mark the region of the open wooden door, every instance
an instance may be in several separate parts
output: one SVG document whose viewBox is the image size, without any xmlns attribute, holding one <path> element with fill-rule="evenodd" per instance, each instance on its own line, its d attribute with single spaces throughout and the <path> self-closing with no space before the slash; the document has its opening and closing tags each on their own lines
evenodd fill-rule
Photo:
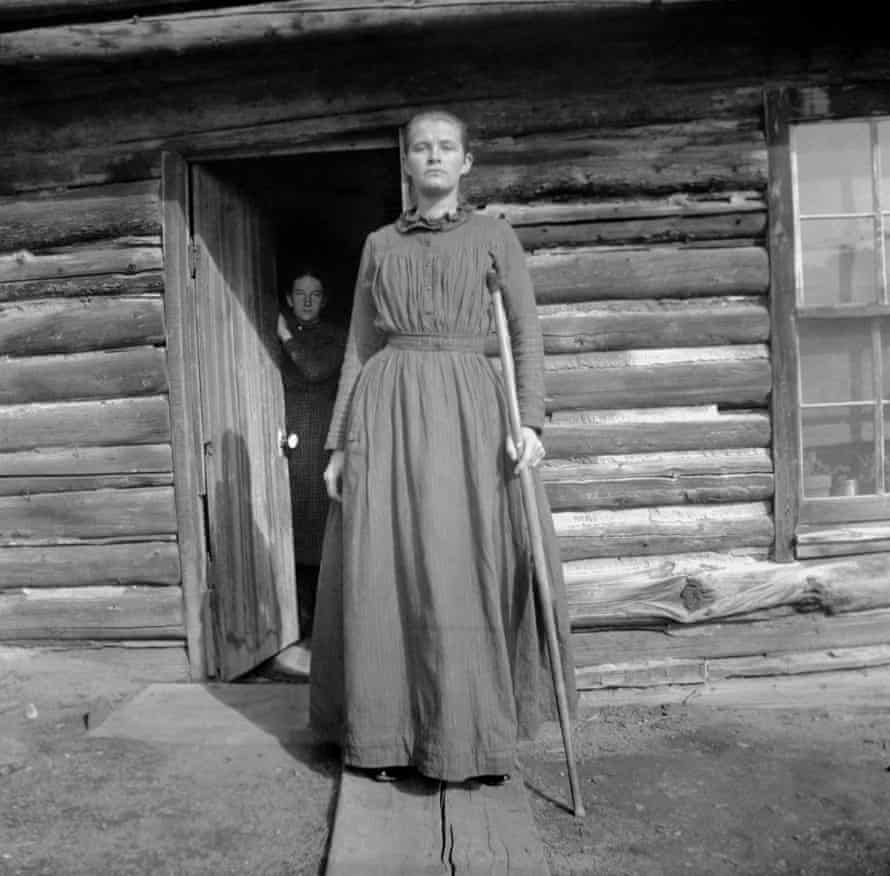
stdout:
<svg viewBox="0 0 890 876">
<path fill-rule="evenodd" d="M 208 585 L 211 590 L 211 620 L 217 675 L 226 681 L 245 673 L 299 638 L 287 459 L 280 444 L 286 419 L 276 329 L 278 309 L 272 236 L 260 212 L 238 189 L 215 176 L 206 166 L 192 166 L 192 228 L 207 509 Z"/>
</svg>

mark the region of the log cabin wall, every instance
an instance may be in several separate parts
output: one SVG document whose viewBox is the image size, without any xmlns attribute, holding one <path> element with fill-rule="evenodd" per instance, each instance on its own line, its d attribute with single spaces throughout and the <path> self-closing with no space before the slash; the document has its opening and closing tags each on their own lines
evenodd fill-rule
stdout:
<svg viewBox="0 0 890 876">
<path fill-rule="evenodd" d="M 582 689 L 702 683 L 719 678 L 873 665 L 890 661 L 890 554 L 783 564 L 772 561 L 774 473 L 770 417 L 771 355 L 763 89 L 771 85 L 839 83 L 890 76 L 890 52 L 869 34 L 829 25 L 802 34 L 762 3 L 699 3 L 654 8 L 510 17 L 492 29 L 450 22 L 429 30 L 374 29 L 346 38 L 272 37 L 262 53 L 186 44 L 201 13 L 164 19 L 178 54 L 150 42 L 165 31 L 117 22 L 102 51 L 84 37 L 82 54 L 64 43 L 68 30 L 45 25 L 44 44 L 59 52 L 53 63 L 32 56 L 39 33 L 28 29 L 1 35 L 9 75 L 0 145 L 0 334 L 6 360 L 0 411 L 0 640 L 151 643 L 154 653 L 183 655 L 185 636 L 177 552 L 165 373 L 159 179 L 163 148 L 190 154 L 285 153 L 295 145 L 390 131 L 421 106 L 446 103 L 467 118 L 475 130 L 477 162 L 465 192 L 479 207 L 510 219 L 526 248 L 538 295 L 547 351 L 548 460 L 543 470 L 563 548 Z M 404 51 L 420 38 L 423 53 Z"/>
</svg>

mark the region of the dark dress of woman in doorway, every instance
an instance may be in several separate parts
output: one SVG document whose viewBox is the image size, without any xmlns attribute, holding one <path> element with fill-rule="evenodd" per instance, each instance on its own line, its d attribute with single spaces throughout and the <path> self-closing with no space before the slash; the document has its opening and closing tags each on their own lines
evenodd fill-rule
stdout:
<svg viewBox="0 0 890 876">
<path fill-rule="evenodd" d="M 322 476 L 329 457 L 324 446 L 330 422 L 346 340 L 346 333 L 342 327 L 322 320 L 321 315 L 326 303 L 325 289 L 319 272 L 309 265 L 296 268 L 286 294 L 287 310 L 279 317 L 278 334 L 286 354 L 282 372 L 285 395 L 287 432 L 298 435 L 299 443 L 289 454 L 289 472 L 301 641 L 309 640 L 312 634 L 321 546 L 329 501 Z"/>
<path fill-rule="evenodd" d="M 411 768 L 435 779 L 501 781 L 514 770 L 517 739 L 533 735 L 541 717 L 556 717 L 545 632 L 535 603 L 533 563 L 516 467 L 537 465 L 544 453 L 539 434 L 544 422 L 543 349 L 533 290 L 520 243 L 508 222 L 467 209 L 459 200 L 459 182 L 472 166 L 464 124 L 450 113 L 432 112 L 415 117 L 407 126 L 405 167 L 417 205 L 367 237 L 358 273 L 346 354 L 327 444 L 332 453 L 324 478 L 332 501 L 321 566 L 311 674 L 311 722 L 320 736 L 339 742 L 345 765 L 369 769 L 376 778 L 389 778 Z M 484 351 L 494 341 L 491 302 L 485 279 L 494 257 L 501 272 L 516 366 L 524 438 L 518 448 L 510 441 L 505 393 L 498 371 Z M 537 484 L 570 708 L 575 700 L 564 583 L 549 505 Z"/>
</svg>

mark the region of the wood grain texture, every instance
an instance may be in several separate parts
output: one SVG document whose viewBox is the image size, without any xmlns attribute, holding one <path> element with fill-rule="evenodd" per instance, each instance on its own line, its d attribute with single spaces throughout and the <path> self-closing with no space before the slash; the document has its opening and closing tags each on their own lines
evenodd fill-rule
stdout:
<svg viewBox="0 0 890 876">
<path fill-rule="evenodd" d="M 157 179 L 129 183 L 105 185 L 19 198 L 0 198 L 0 239 L 4 250 L 36 250 L 96 240 L 160 234 L 160 210 Z"/>
<path fill-rule="evenodd" d="M 359 772 L 345 768 L 342 773 L 325 876 L 445 876 L 452 871 L 443 858 L 442 783 L 418 776 L 400 783 L 378 783 Z"/>
<path fill-rule="evenodd" d="M 63 277 L 81 277 L 102 274 L 131 274 L 162 269 L 163 259 L 159 237 L 147 236 L 73 245 L 34 253 L 26 249 L 0 255 L 0 295 L 4 283 L 17 283 L 30 280 L 57 279 Z"/>
<path fill-rule="evenodd" d="M 841 647 L 856 647 L 886 644 L 890 638 L 890 608 L 828 616 L 821 612 L 796 612 L 765 619 L 759 614 L 733 616 L 722 621 L 687 625 L 666 623 L 658 629 L 635 629 L 578 631 L 573 634 L 572 643 L 576 663 L 579 667 L 632 661 L 644 655 L 651 659 L 708 659 L 778 654 L 787 652 L 826 651 Z"/>
<path fill-rule="evenodd" d="M 753 502 L 705 506 L 678 506 L 577 512 L 573 511 L 555 512 L 553 518 L 564 561 L 593 557 L 646 555 L 708 551 L 727 551 L 735 548 L 772 546 L 773 528 L 770 503 Z"/>
<path fill-rule="evenodd" d="M 164 280 L 161 271 L 154 270 L 133 274 L 106 274 L 72 277 L 53 277 L 4 283 L 0 284 L 0 302 L 16 302 L 57 297 L 84 298 L 99 296 L 126 296 L 159 295 L 164 292 Z"/>
<path fill-rule="evenodd" d="M 764 295 L 769 287 L 767 254 L 763 248 L 752 246 L 734 246 L 723 248 L 644 247 L 638 248 L 580 248 L 566 251 L 533 253 L 527 259 L 538 302 L 544 304 L 565 302 L 631 299 L 710 297 L 721 295 Z"/>
<path fill-rule="evenodd" d="M 172 486 L 116 490 L 102 490 L 0 497 L 0 545 L 18 545 L 64 543 L 71 540 L 113 538 L 124 540 L 131 536 L 151 536 L 176 533 Z"/>
<path fill-rule="evenodd" d="M 158 295 L 106 298 L 51 298 L 0 305 L 0 349 L 6 355 L 19 357 L 52 354 L 66 354 L 149 345 L 162 345 L 165 341 L 162 297 Z"/>
<path fill-rule="evenodd" d="M 761 345 L 735 345 L 722 347 L 684 348 L 661 350 L 641 350 L 597 352 L 546 357 L 545 366 L 545 403 L 547 410 L 634 407 L 719 403 L 757 407 L 766 404 L 771 384 L 771 372 L 768 347 Z"/>
<path fill-rule="evenodd" d="M 202 497 L 206 492 L 203 470 L 204 441 L 200 421 L 201 400 L 198 364 L 197 311 L 188 253 L 191 236 L 189 221 L 190 196 L 187 164 L 178 154 L 166 152 L 163 157 L 162 197 L 164 213 L 163 222 L 167 324 L 167 345 L 172 453 L 176 469 L 175 502 L 181 566 L 185 623 L 190 671 L 194 679 L 208 678 L 211 663 L 215 672 L 215 656 L 207 652 L 212 636 L 205 636 L 208 562 L 205 513 Z"/>
<path fill-rule="evenodd" d="M 4 364 L 4 381 L 0 389 L 0 405 L 19 405 L 24 403 L 53 402 L 129 396 L 158 395 L 167 391 L 165 351 L 160 347 L 149 346 L 120 351 L 103 351 L 54 356 L 41 356 L 8 359 Z"/>
<path fill-rule="evenodd" d="M 728 558 L 695 567 L 695 558 L 685 558 L 674 564 L 669 556 L 641 569 L 607 580 L 602 575 L 603 566 L 590 565 L 591 572 L 568 575 L 570 611 L 574 624 L 581 627 L 672 622 L 686 624 L 726 619 L 735 615 L 743 616 L 780 606 L 792 606 L 799 610 L 821 610 L 831 615 L 890 607 L 890 593 L 886 585 L 890 555 L 885 553 L 849 558 L 802 561 L 789 564 Z"/>
<path fill-rule="evenodd" d="M 165 587 L 95 587 L 60 589 L 12 590 L 0 592 L 0 641 L 15 641 L 32 642 L 45 641 L 147 639 L 182 639 L 184 635 L 182 620 L 182 596 L 180 586 Z"/>
<path fill-rule="evenodd" d="M 0 454 L 0 478 L 40 476 L 38 477 L 52 477 L 130 474 L 172 474 L 172 459 L 170 446 L 166 444 L 150 445 L 128 445 L 101 447 L 73 447 L 51 448 Z"/>
<path fill-rule="evenodd" d="M 590 352 L 606 350 L 763 343 L 769 339 L 769 313 L 765 296 L 729 296 L 716 298 L 674 299 L 612 300 L 539 306 L 539 314 L 546 353 Z"/>
<path fill-rule="evenodd" d="M 84 445 L 156 444 L 170 441 L 169 405 L 166 396 L 147 396 L 142 398 L 13 405 L 0 407 L 0 450 L 7 452 L 34 450 L 53 447 L 73 447 Z"/>
<path fill-rule="evenodd" d="M 697 411 L 685 412 L 683 419 L 670 418 L 664 408 L 648 414 L 638 411 L 611 418 L 598 418 L 587 412 L 555 411 L 543 431 L 543 439 L 551 458 L 571 458 L 602 454 L 623 454 L 690 450 L 697 448 L 703 450 L 768 446 L 770 442 L 770 418 L 766 413 L 757 411 L 732 413 L 717 413 L 716 409 L 705 406 Z M 569 419 L 571 413 L 583 415 Z"/>
<path fill-rule="evenodd" d="M 26 496 L 38 493 L 62 493 L 74 491 L 86 491 L 110 489 L 126 489 L 159 486 L 173 486 L 173 472 L 150 472 L 148 473 L 88 475 L 40 475 L 0 477 L 0 496 Z"/>
<path fill-rule="evenodd" d="M 0 34 L 0 55 L 8 64 L 122 60 L 145 54 L 179 54 L 227 47 L 235 49 L 273 45 L 313 36 L 347 34 L 351 35 L 405 26 L 413 28 L 471 23 L 477 25 L 494 20 L 501 22 L 505 16 L 572 12 L 576 10 L 613 12 L 617 9 L 646 10 L 647 0 L 475 0 L 388 0 L 383 5 L 379 2 L 283 0 L 233 8 L 229 11 L 203 10 L 139 16 L 115 21 L 51 26 Z"/>
<path fill-rule="evenodd" d="M 165 586 L 178 584 L 180 580 L 179 553 L 177 544 L 170 542 L 148 542 L 126 544 L 90 544 L 32 547 L 12 547 L 0 549 L 0 589 L 29 588 L 79 587 L 102 585 L 138 585 Z"/>
</svg>

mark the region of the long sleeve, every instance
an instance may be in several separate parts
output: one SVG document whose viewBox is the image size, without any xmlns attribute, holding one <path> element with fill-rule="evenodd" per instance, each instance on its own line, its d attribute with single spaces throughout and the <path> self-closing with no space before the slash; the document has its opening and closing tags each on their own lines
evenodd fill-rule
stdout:
<svg viewBox="0 0 890 876">
<path fill-rule="evenodd" d="M 541 431 L 545 417 L 545 403 L 543 338 L 536 306 L 532 281 L 526 264 L 525 253 L 512 227 L 505 223 L 504 238 L 504 263 L 501 267 L 505 304 L 515 364 L 518 400 L 522 425 Z"/>
<path fill-rule="evenodd" d="M 375 325 L 376 312 L 372 296 L 372 289 L 376 269 L 371 238 L 370 234 L 365 240 L 358 272 L 345 353 L 341 370 L 337 394 L 325 447 L 330 451 L 344 448 L 347 418 L 354 388 L 364 363 L 383 346 L 385 338 Z"/>
</svg>

